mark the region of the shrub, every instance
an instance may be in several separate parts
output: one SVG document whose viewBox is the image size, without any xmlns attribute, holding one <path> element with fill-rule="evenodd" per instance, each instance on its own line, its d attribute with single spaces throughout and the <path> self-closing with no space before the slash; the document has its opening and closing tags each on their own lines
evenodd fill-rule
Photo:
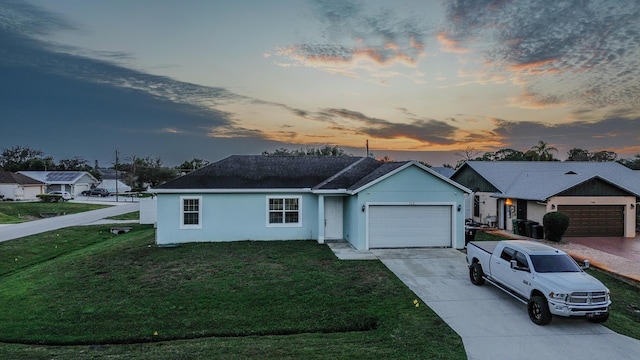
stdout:
<svg viewBox="0 0 640 360">
<path fill-rule="evenodd" d="M 559 212 L 549 212 L 544 215 L 543 220 L 544 231 L 545 235 L 545 239 L 553 241 L 559 242 L 567 229 L 569 225 L 569 218 L 566 214 Z"/>
<path fill-rule="evenodd" d="M 56 194 L 39 194 L 35 196 L 40 199 L 43 202 L 50 203 L 59 202 L 63 200 L 62 197 L 62 195 Z"/>
</svg>

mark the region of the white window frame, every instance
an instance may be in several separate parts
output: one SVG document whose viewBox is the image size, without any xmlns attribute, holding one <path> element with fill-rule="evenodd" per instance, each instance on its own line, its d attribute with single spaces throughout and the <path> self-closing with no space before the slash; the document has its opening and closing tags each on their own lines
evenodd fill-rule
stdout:
<svg viewBox="0 0 640 360">
<path fill-rule="evenodd" d="M 266 227 L 302 227 L 302 196 L 266 196 Z M 280 223 L 270 223 L 270 213 L 274 211 L 270 209 L 270 200 L 279 199 L 283 200 L 283 203 L 287 199 L 297 199 L 298 205 L 297 214 L 298 212 L 298 222 L 294 223 L 288 223 L 284 222 Z M 286 209 L 282 209 L 283 217 L 283 222 L 286 218 L 285 214 Z"/>
<path fill-rule="evenodd" d="M 202 217 L 203 205 L 202 196 L 180 196 L 180 204 L 179 202 L 180 210 L 180 229 L 202 229 Z M 184 224 L 184 218 L 185 213 L 184 203 L 185 200 L 198 200 L 198 224 Z"/>
</svg>

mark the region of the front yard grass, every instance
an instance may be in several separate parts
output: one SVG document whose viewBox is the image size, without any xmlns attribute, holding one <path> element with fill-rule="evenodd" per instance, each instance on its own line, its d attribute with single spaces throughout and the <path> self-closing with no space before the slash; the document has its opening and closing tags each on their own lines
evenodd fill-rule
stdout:
<svg viewBox="0 0 640 360">
<path fill-rule="evenodd" d="M 0 223 L 7 224 L 24 222 L 36 219 L 41 219 L 40 214 L 49 213 L 64 215 L 65 214 L 72 214 L 109 207 L 104 205 L 64 202 L 56 203 L 32 202 L 0 202 Z"/>
<path fill-rule="evenodd" d="M 327 246 L 311 241 L 192 243 L 173 248 L 158 248 L 154 243 L 154 228 L 146 225 L 133 225 L 134 230 L 122 235 L 111 235 L 108 226 L 87 226 L 64 229 L 8 242 L 0 243 L 0 305 L 5 310 L 0 315 L 0 358 L 22 359 L 75 358 L 152 358 L 156 359 L 205 358 L 243 359 L 248 358 L 289 358 L 322 359 L 326 358 L 387 359 L 397 358 L 466 359 L 462 341 L 437 315 L 421 302 L 414 304 L 416 296 L 379 261 L 338 261 Z"/>
</svg>

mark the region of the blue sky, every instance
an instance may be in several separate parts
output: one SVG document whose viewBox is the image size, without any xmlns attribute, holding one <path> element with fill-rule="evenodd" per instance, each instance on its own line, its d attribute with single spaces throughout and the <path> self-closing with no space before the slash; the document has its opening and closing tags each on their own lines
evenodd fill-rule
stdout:
<svg viewBox="0 0 640 360">
<path fill-rule="evenodd" d="M 363 155 L 366 139 L 376 156 L 425 161 L 433 165 L 456 164 L 458 151 L 470 148 L 482 153 L 503 148 L 526 150 L 541 140 L 559 149 L 559 159 L 574 146 L 592 151 L 609 150 L 626 159 L 640 152 L 640 2 L 635 0 L 601 1 L 356 1 L 284 0 L 262 1 L 164 1 L 0 0 L 0 146 L 30 145 L 57 159 L 79 156 L 109 166 L 117 148 L 123 156 L 160 156 L 168 166 L 198 157 L 214 161 L 232 154 L 253 154 L 282 147 L 295 148 L 336 144 L 354 155 Z"/>
</svg>

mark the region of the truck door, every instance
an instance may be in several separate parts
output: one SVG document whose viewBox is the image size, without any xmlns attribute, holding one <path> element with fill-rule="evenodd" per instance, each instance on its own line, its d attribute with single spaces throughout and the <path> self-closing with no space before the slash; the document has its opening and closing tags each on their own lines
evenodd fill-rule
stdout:
<svg viewBox="0 0 640 360">
<path fill-rule="evenodd" d="M 505 246 L 500 254 L 494 254 L 491 259 L 492 259 L 491 267 L 490 269 L 491 273 L 491 277 L 495 280 L 505 285 L 510 285 L 509 279 L 510 280 L 512 270 L 510 267 L 510 262 L 515 256 L 515 250 L 509 247 Z"/>
<path fill-rule="evenodd" d="M 526 298 L 528 298 L 531 290 L 531 286 L 532 274 L 530 269 L 530 265 L 525 254 L 516 251 L 514 259 L 516 262 L 516 268 L 512 269 L 510 284 L 513 288 L 513 289 Z"/>
</svg>

